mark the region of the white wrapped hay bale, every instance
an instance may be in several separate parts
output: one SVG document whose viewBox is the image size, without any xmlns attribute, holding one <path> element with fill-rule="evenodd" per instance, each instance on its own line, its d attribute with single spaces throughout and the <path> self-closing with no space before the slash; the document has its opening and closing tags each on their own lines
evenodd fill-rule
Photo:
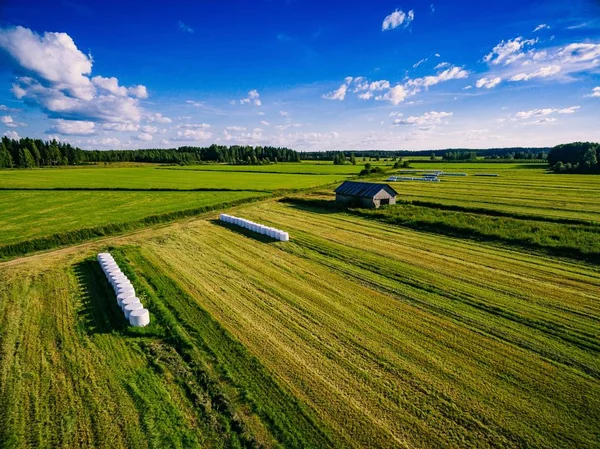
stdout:
<svg viewBox="0 0 600 449">
<path fill-rule="evenodd" d="M 135 293 L 131 292 L 124 292 L 117 295 L 117 305 L 118 303 L 119 307 L 122 307 L 122 302 L 127 299 L 134 298 L 135 298 Z"/>
<path fill-rule="evenodd" d="M 127 279 L 119 279 L 113 283 L 113 287 L 115 291 L 115 292 L 121 289 L 128 288 L 133 288 L 133 286 L 129 280 Z"/>
<path fill-rule="evenodd" d="M 142 327 L 148 325 L 150 321 L 149 311 L 144 308 L 132 311 L 129 316 L 129 321 L 132 326 L 137 327 Z"/>
<path fill-rule="evenodd" d="M 97 260 L 100 262 L 106 260 L 111 260 L 113 259 L 110 253 L 99 253 L 97 256 Z"/>
<path fill-rule="evenodd" d="M 285 242 L 289 241 L 289 234 L 286 232 L 282 232 L 282 235 L 280 240 Z"/>
<path fill-rule="evenodd" d="M 131 304 L 140 303 L 141 305 L 141 302 L 138 297 L 137 297 L 133 296 L 135 297 L 130 297 L 122 300 L 121 304 L 121 308 L 124 312 L 124 308 L 128 305 Z"/>
<path fill-rule="evenodd" d="M 121 295 L 125 295 L 134 296 L 137 294 L 132 286 L 130 287 L 124 287 L 119 289 L 114 293 L 118 296 Z"/>
<path fill-rule="evenodd" d="M 143 305 L 139 302 L 134 302 L 127 304 L 123 309 L 123 311 L 126 319 L 129 319 L 130 313 L 136 310 L 138 310 L 143 309 Z"/>
</svg>

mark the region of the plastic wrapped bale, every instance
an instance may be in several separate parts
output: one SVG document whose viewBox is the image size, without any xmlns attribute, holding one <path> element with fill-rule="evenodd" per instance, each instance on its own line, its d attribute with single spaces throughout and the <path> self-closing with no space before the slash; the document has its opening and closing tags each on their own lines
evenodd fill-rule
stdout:
<svg viewBox="0 0 600 449">
<path fill-rule="evenodd" d="M 126 319 L 128 319 L 130 315 L 130 313 L 136 310 L 138 310 L 143 309 L 143 305 L 139 302 L 134 302 L 126 305 L 123 309 L 124 314 Z"/>
<path fill-rule="evenodd" d="M 110 266 L 105 269 L 104 270 L 106 276 L 110 276 L 111 274 L 115 274 L 115 275 L 119 274 L 123 274 L 119 267 L 114 266 Z"/>
<path fill-rule="evenodd" d="M 112 259 L 112 255 L 111 257 L 110 253 L 100 253 L 97 255 L 97 259 L 100 263 L 100 261 L 108 259 Z"/>
<path fill-rule="evenodd" d="M 123 311 L 125 307 L 129 304 L 140 303 L 141 305 L 141 302 L 138 297 L 131 297 L 123 300 L 122 300 L 121 304 L 121 308 Z"/>
<path fill-rule="evenodd" d="M 113 287 L 115 291 L 128 287 L 134 287 L 128 279 L 119 279 L 113 283 Z"/>
<path fill-rule="evenodd" d="M 287 232 L 283 232 L 282 235 L 281 239 L 280 240 L 285 242 L 289 241 L 289 234 Z"/>
<path fill-rule="evenodd" d="M 117 264 L 113 262 L 108 262 L 110 263 L 105 263 L 101 264 L 102 269 L 106 272 L 106 271 L 119 270 L 120 272 L 120 269 Z"/>
<path fill-rule="evenodd" d="M 274 239 L 278 239 L 278 237 L 277 230 L 270 227 L 268 236 Z"/>
<path fill-rule="evenodd" d="M 135 290 L 133 286 L 122 286 L 115 291 L 116 296 L 118 296 L 122 294 L 126 294 L 135 295 Z"/>
<path fill-rule="evenodd" d="M 120 273 L 114 273 L 109 276 L 109 280 L 111 284 L 113 287 L 118 283 L 121 281 L 128 281 L 128 279 L 124 274 Z"/>
<path fill-rule="evenodd" d="M 132 326 L 138 327 L 142 327 L 148 325 L 150 321 L 149 311 L 145 309 L 139 309 L 131 312 L 129 316 L 129 321 Z"/>
<path fill-rule="evenodd" d="M 135 293 L 129 292 L 124 292 L 117 295 L 117 305 L 118 303 L 119 307 L 122 307 L 122 302 L 127 299 L 131 298 L 135 298 Z"/>
</svg>

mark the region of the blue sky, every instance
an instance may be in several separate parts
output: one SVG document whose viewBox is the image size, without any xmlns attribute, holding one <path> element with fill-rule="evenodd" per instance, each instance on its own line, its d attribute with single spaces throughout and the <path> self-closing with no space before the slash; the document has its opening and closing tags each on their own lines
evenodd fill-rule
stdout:
<svg viewBox="0 0 600 449">
<path fill-rule="evenodd" d="M 474 2 L 360 1 L 335 2 L 292 0 L 151 2 L 3 0 L 0 4 L 0 134 L 60 139 L 88 149 L 137 148 L 165 148 L 186 145 L 226 144 L 279 145 L 301 150 L 354 149 L 432 149 L 458 147 L 546 146 L 576 140 L 600 140 L 600 2 L 594 0 Z"/>
</svg>

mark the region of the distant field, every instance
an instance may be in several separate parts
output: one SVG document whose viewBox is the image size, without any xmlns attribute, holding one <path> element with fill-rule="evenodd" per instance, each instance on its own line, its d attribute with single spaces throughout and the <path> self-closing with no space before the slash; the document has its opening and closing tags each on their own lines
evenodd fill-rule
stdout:
<svg viewBox="0 0 600 449">
<path fill-rule="evenodd" d="M 91 189 L 95 188 L 130 189 L 172 189 L 176 190 L 197 189 L 219 189 L 271 191 L 281 189 L 301 189 L 326 184 L 344 179 L 345 175 L 307 175 L 251 173 L 229 173 L 189 170 L 167 170 L 154 168 L 109 168 L 49 169 L 19 170 L 0 170 L 0 188 L 8 189 L 43 188 L 68 188 Z"/>
<path fill-rule="evenodd" d="M 238 165 L 216 164 L 194 165 L 186 166 L 160 167 L 160 169 L 175 170 L 210 171 L 241 172 L 281 173 L 323 174 L 359 175 L 358 174 L 365 164 L 357 161 L 357 165 L 335 165 L 331 162 L 325 163 L 314 163 L 310 162 L 296 163 L 282 163 L 267 165 Z"/>
<path fill-rule="evenodd" d="M 129 222 L 153 215 L 220 204 L 245 198 L 258 197 L 268 195 L 260 192 L 160 192 L 92 191 L 0 191 L 0 246 L 8 244 L 88 227 L 92 227 Z"/>
<path fill-rule="evenodd" d="M 198 210 L 240 200 L 268 195 L 277 190 L 295 190 L 324 185 L 345 179 L 346 175 L 312 175 L 269 173 L 244 173 L 183 170 L 162 170 L 152 166 L 129 168 L 89 168 L 14 170 L 0 170 L 0 258 L 77 242 L 94 236 L 119 233 L 131 228 L 118 228 L 122 224 L 129 224 L 149 217 L 185 211 Z M 51 240 L 4 251 L 2 246 L 51 237 Z M 80 229 L 97 229 L 93 232 L 77 233 Z M 109 230 L 99 228 L 115 225 Z"/>
<path fill-rule="evenodd" d="M 467 172 L 469 177 L 442 177 L 441 183 L 411 182 L 402 182 L 390 183 L 399 193 L 398 200 L 418 200 L 439 203 L 512 212 L 529 215 L 562 218 L 580 219 L 600 222 L 600 177 L 592 175 L 559 175 L 546 173 L 545 167 L 536 164 L 460 163 L 447 164 L 441 163 L 413 163 L 411 169 L 438 169 L 450 172 Z M 500 177 L 474 177 L 474 173 L 498 173 Z"/>
</svg>

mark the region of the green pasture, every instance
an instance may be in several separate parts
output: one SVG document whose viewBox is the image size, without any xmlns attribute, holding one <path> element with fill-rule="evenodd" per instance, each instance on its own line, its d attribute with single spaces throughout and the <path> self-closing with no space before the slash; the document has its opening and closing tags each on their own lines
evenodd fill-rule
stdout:
<svg viewBox="0 0 600 449">
<path fill-rule="evenodd" d="M 273 174 L 257 173 L 228 173 L 192 170 L 169 170 L 154 167 L 150 168 L 103 168 L 9 170 L 0 170 L 0 189 L 138 189 L 161 189 L 184 190 L 203 189 L 263 191 L 298 189 L 308 188 L 342 180 L 346 177 L 342 174 L 332 175 Z"/>
<path fill-rule="evenodd" d="M 402 201 L 423 201 L 435 203 L 510 212 L 526 215 L 558 218 L 577 219 L 600 222 L 600 177 L 592 175 L 571 175 L 553 174 L 546 171 L 545 166 L 537 164 L 461 163 L 414 163 L 411 168 L 420 170 L 435 169 L 457 173 L 468 172 L 468 177 L 441 177 L 441 182 L 433 183 L 413 181 L 403 182 L 391 182 L 390 185 L 399 192 L 398 199 Z M 475 173 L 488 173 L 499 174 L 499 177 L 475 177 Z"/>
<path fill-rule="evenodd" d="M 148 216 L 163 214 L 183 210 L 201 208 L 244 199 L 265 196 L 267 193 L 218 191 L 214 192 L 134 191 L 15 191 L 0 191 L 0 246 L 84 228 L 104 226 L 110 224 L 120 224 L 141 219 Z"/>
</svg>

